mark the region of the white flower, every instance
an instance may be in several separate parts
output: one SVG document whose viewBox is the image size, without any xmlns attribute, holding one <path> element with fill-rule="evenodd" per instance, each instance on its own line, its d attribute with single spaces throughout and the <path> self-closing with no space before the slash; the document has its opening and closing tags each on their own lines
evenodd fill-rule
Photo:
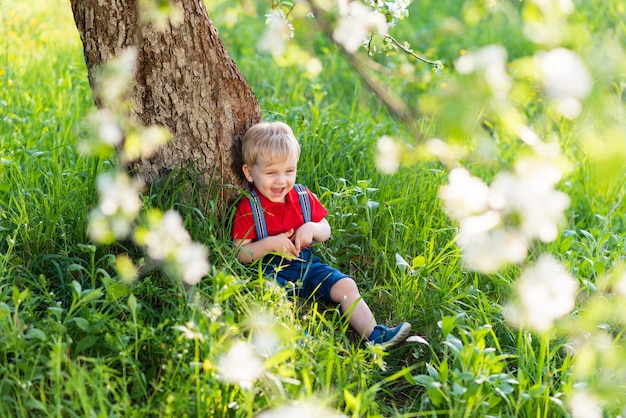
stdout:
<svg viewBox="0 0 626 418">
<path fill-rule="evenodd" d="M 490 45 L 462 56 L 456 61 L 455 66 L 458 72 L 462 74 L 466 74 L 478 72 L 482 73 L 486 82 L 490 85 L 494 93 L 505 93 L 511 88 L 511 82 L 506 72 L 507 56 L 507 51 L 502 45 Z"/>
<path fill-rule="evenodd" d="M 176 270 L 178 270 L 182 280 L 189 285 L 195 285 L 204 277 L 208 274 L 210 266 L 208 262 L 208 251 L 204 245 L 196 243 L 190 243 L 189 245 L 183 246 L 177 249 L 175 253 L 175 262 Z"/>
<path fill-rule="evenodd" d="M 260 50 L 267 52 L 273 55 L 280 55 L 284 53 L 286 45 L 286 42 L 294 36 L 294 29 L 292 24 L 287 19 L 282 9 L 278 8 L 271 11 L 266 17 L 267 28 L 259 41 L 258 46 Z"/>
<path fill-rule="evenodd" d="M 599 405 L 598 398 L 588 391 L 577 390 L 568 400 L 568 407 L 572 414 L 572 418 L 599 418 L 603 417 L 602 409 Z"/>
<path fill-rule="evenodd" d="M 387 136 L 382 136 L 377 142 L 377 148 L 378 152 L 376 156 L 376 167 L 382 172 L 386 174 L 392 174 L 396 172 L 399 166 L 400 149 L 393 139 Z"/>
<path fill-rule="evenodd" d="M 131 180 L 125 173 L 117 173 L 114 178 L 111 174 L 105 173 L 98 177 L 97 182 L 97 188 L 100 195 L 100 199 L 99 208 L 104 216 L 112 216 L 119 212 L 128 219 L 133 219 L 136 215 L 141 207 L 141 201 L 138 195 L 142 184 Z"/>
<path fill-rule="evenodd" d="M 543 83 L 546 93 L 557 100 L 559 109 L 564 116 L 571 118 L 575 118 L 580 114 L 582 107 L 580 100 L 584 99 L 591 91 L 593 80 L 588 70 L 581 59 L 576 54 L 569 50 L 562 48 L 557 48 L 547 52 L 540 52 L 535 56 L 535 60 L 543 76 Z"/>
<path fill-rule="evenodd" d="M 402 19 L 408 16 L 409 14 L 408 8 L 410 4 L 410 0 L 380 1 L 382 0 L 366 0 L 365 3 L 373 10 L 386 16 L 390 26 L 392 26 L 396 24 L 398 20 Z"/>
<path fill-rule="evenodd" d="M 342 418 L 346 416 L 341 414 L 325 406 L 319 401 L 308 401 L 303 403 L 287 404 L 278 407 L 271 410 L 264 411 L 257 416 L 260 418 L 291 418 L 295 417 L 302 418 Z"/>
<path fill-rule="evenodd" d="M 140 183 L 132 180 L 124 173 L 118 173 L 114 176 L 106 172 L 97 178 L 97 187 L 100 197 L 98 207 L 92 211 L 89 218 L 88 233 L 91 239 L 100 243 L 111 243 L 116 239 L 125 238 L 130 234 L 133 222 L 142 205 L 139 195 Z"/>
<path fill-rule="evenodd" d="M 190 235 L 183 225 L 183 221 L 177 211 L 169 210 L 161 217 L 155 216 L 150 220 L 147 230 L 142 234 L 138 234 L 136 238 L 139 243 L 146 246 L 148 255 L 155 260 L 165 262 L 165 266 L 168 271 L 180 277 L 186 284 L 195 285 L 209 272 L 209 267 L 207 250 L 204 245 L 192 242 Z"/>
<path fill-rule="evenodd" d="M 138 52 L 136 47 L 127 47 L 117 56 L 109 60 L 107 64 L 97 76 L 97 81 L 98 93 L 108 107 L 114 108 L 124 101 L 127 90 L 135 75 L 136 63 Z"/>
<path fill-rule="evenodd" d="M 534 266 L 525 270 L 517 282 L 517 295 L 519 300 L 509 311 L 510 320 L 519 325 L 527 326 L 536 331 L 541 332 L 549 331 L 555 321 L 570 313 L 575 305 L 575 299 L 578 288 L 578 283 L 565 269 L 559 262 L 549 255 L 543 255 Z"/>
<path fill-rule="evenodd" d="M 191 242 L 191 237 L 184 227 L 182 219 L 176 211 L 170 210 L 166 212 L 158 223 L 151 225 L 144 239 L 144 243 L 147 247 L 148 256 L 156 260 L 164 260 L 169 257 L 173 257 L 176 251 L 181 247 L 187 247 Z"/>
<path fill-rule="evenodd" d="M 263 365 L 260 359 L 253 349 L 249 344 L 242 341 L 237 341 L 224 356 L 219 359 L 216 369 L 221 379 L 225 382 L 238 385 L 243 389 L 250 389 L 255 381 L 260 377 L 263 372 Z"/>
<path fill-rule="evenodd" d="M 465 168 L 455 168 L 449 173 L 448 180 L 448 185 L 442 187 L 439 194 L 444 203 L 446 210 L 451 217 L 456 220 L 461 220 L 467 217 L 482 213 L 488 209 L 488 204 L 490 193 L 489 187 L 480 179 L 471 175 Z"/>
<path fill-rule="evenodd" d="M 529 245 L 529 240 L 525 235 L 516 230 L 498 229 L 489 230 L 483 233 L 470 233 L 462 228 L 457 237 L 457 242 L 462 251 L 464 264 L 471 269 L 485 273 L 493 273 L 506 264 L 522 262 L 526 257 Z"/>
<path fill-rule="evenodd" d="M 556 167 L 541 160 L 535 159 L 522 159 L 515 164 L 515 175 L 504 172 L 497 175 L 491 187 L 493 191 L 504 197 L 505 203 L 504 213 L 513 213 L 518 214 L 521 222 L 520 229 L 530 238 L 538 238 L 545 242 L 552 242 L 558 234 L 558 222 L 562 220 L 564 211 L 569 205 L 569 197 L 564 193 L 553 189 L 553 186 L 561 179 L 561 171 Z"/>
<path fill-rule="evenodd" d="M 337 25 L 333 33 L 333 38 L 336 42 L 344 47 L 347 52 L 354 53 L 363 43 L 372 31 L 383 35 L 387 35 L 387 25 L 386 18 L 379 13 L 374 12 L 368 7 L 357 1 L 352 1 L 346 4 L 340 5 L 340 12 L 341 16 Z"/>
</svg>

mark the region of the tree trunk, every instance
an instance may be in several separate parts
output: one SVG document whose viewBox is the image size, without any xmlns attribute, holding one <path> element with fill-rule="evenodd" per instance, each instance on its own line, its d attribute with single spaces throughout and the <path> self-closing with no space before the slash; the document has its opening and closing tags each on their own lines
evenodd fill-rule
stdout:
<svg viewBox="0 0 626 418">
<path fill-rule="evenodd" d="M 260 120 L 261 114 L 258 102 L 247 82 L 231 59 L 210 19 L 203 0 L 176 0 L 184 12 L 182 22 L 168 25 L 165 31 L 157 31 L 153 26 L 140 23 L 137 0 L 71 0 L 74 17 L 83 45 L 89 80 L 96 105 L 100 104 L 94 88 L 94 74 L 97 67 L 118 55 L 128 46 L 136 46 L 138 51 L 137 69 L 130 95 L 133 104 L 132 115 L 144 124 L 165 126 L 173 133 L 174 139 L 148 160 L 135 161 L 130 168 L 140 177 L 150 183 L 159 182 L 172 171 L 191 167 L 200 174 L 203 185 L 243 185 L 238 154 L 239 142 L 248 127 Z M 223 187 L 221 198 L 231 196 Z"/>
</svg>

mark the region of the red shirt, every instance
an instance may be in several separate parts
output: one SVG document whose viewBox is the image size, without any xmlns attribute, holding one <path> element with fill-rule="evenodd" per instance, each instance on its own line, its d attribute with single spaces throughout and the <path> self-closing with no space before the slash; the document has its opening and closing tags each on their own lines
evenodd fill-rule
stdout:
<svg viewBox="0 0 626 418">
<path fill-rule="evenodd" d="M 272 236 L 289 231 L 291 228 L 295 231 L 304 224 L 304 220 L 300 203 L 296 190 L 293 188 L 285 197 L 285 202 L 273 203 L 256 190 L 262 206 L 265 219 L 268 236 Z M 231 235 L 233 239 L 248 239 L 257 240 L 255 226 L 250 204 L 248 198 L 244 197 L 238 205 L 233 222 L 233 227 Z M 328 212 L 319 201 L 313 193 L 306 189 L 310 199 L 311 209 L 311 217 L 313 222 L 318 222 L 325 218 Z"/>
</svg>

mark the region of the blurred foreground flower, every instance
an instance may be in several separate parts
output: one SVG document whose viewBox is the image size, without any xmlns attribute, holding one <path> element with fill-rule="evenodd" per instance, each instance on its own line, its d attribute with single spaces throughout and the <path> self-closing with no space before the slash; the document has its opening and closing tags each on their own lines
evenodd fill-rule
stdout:
<svg viewBox="0 0 626 418">
<path fill-rule="evenodd" d="M 273 55 L 281 55 L 285 52 L 286 46 L 286 42 L 293 38 L 294 34 L 294 29 L 292 24 L 288 21 L 282 8 L 278 8 L 271 11 L 266 17 L 267 28 L 259 41 L 258 46 L 261 51 L 267 52 Z"/>
<path fill-rule="evenodd" d="M 450 172 L 449 183 L 441 188 L 440 196 L 450 217 L 458 221 L 461 225 L 456 241 L 463 251 L 464 261 L 469 267 L 484 273 L 492 273 L 507 263 L 517 263 L 523 261 L 533 238 L 549 243 L 556 238 L 558 233 L 558 224 L 563 218 L 563 213 L 569 205 L 569 197 L 564 193 L 553 189 L 562 176 L 560 170 L 544 161 L 531 158 L 520 160 L 516 163 L 514 173 L 501 172 L 495 177 L 491 187 L 462 168 L 455 168 Z"/>
<path fill-rule="evenodd" d="M 603 417 L 602 409 L 600 408 L 598 400 L 594 395 L 588 392 L 578 390 L 568 399 L 568 408 L 572 414 L 572 418 L 599 418 Z"/>
<path fill-rule="evenodd" d="M 251 345 L 242 341 L 237 341 L 224 356 L 219 359 L 216 369 L 220 379 L 228 383 L 239 385 L 243 389 L 250 389 L 255 381 L 260 377 L 263 372 L 263 364 Z"/>
<path fill-rule="evenodd" d="M 190 235 L 184 227 L 182 219 L 176 211 L 171 210 L 162 215 L 159 211 L 153 210 L 148 215 L 147 227 L 138 227 L 135 231 L 135 239 L 138 244 L 146 246 L 148 255 L 153 259 L 165 263 L 165 268 L 173 274 L 181 277 L 186 284 L 193 285 L 197 284 L 209 271 L 208 255 L 206 247 L 200 244 L 192 242 Z"/>
<path fill-rule="evenodd" d="M 393 139 L 387 136 L 384 136 L 378 139 L 377 145 L 376 166 L 382 172 L 386 174 L 393 174 L 397 171 L 399 164 L 401 148 L 395 143 Z"/>
<path fill-rule="evenodd" d="M 549 255 L 543 255 L 534 266 L 525 270 L 517 282 L 517 302 L 510 306 L 507 312 L 510 321 L 520 326 L 528 327 L 538 332 L 546 332 L 551 329 L 555 321 L 570 313 L 575 305 L 575 298 L 579 287 L 577 282 L 565 269 L 559 262 Z"/>
<path fill-rule="evenodd" d="M 371 33 L 376 33 L 382 36 L 387 35 L 387 20 L 383 15 L 371 9 L 358 1 L 354 1 L 346 2 L 346 0 L 338 2 L 340 17 L 336 27 L 333 33 L 333 39 L 340 45 L 344 47 L 347 52 L 351 53 L 355 53 L 358 49 L 364 43 Z"/>
<path fill-rule="evenodd" d="M 283 405 L 271 410 L 265 411 L 259 414 L 257 418 L 291 418 L 295 417 L 302 418 L 334 418 L 347 417 L 323 405 L 318 401 L 307 401 L 307 402 Z"/>
<path fill-rule="evenodd" d="M 562 115 L 570 119 L 573 119 L 579 116 L 582 110 L 581 100 L 588 96 L 591 90 L 593 80 L 588 70 L 580 57 L 573 52 L 564 48 L 557 48 L 547 52 L 543 52 L 539 53 L 534 57 L 543 77 L 543 83 L 546 93 L 557 101 L 557 108 Z"/>
<path fill-rule="evenodd" d="M 468 53 L 459 58 L 455 65 L 458 72 L 462 74 L 478 73 L 482 75 L 487 83 L 491 88 L 495 96 L 504 97 L 511 87 L 511 81 L 506 71 L 507 61 L 507 51 L 502 45 L 490 45 L 473 52 Z"/>
<path fill-rule="evenodd" d="M 88 234 L 93 241 L 100 243 L 110 243 L 117 239 L 124 239 L 130 234 L 133 222 L 141 207 L 141 201 L 138 195 L 142 185 L 138 181 L 132 180 L 124 173 L 116 173 L 114 176 L 106 172 L 97 178 L 97 187 L 100 197 L 98 207 L 91 213 L 88 228 Z"/>
</svg>

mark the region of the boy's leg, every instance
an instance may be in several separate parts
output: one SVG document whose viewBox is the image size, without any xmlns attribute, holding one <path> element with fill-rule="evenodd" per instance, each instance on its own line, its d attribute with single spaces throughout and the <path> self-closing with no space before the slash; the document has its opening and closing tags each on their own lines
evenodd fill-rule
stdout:
<svg viewBox="0 0 626 418">
<path fill-rule="evenodd" d="M 336 282 L 330 289 L 330 296 L 333 301 L 340 304 L 342 312 L 348 316 L 349 322 L 353 329 L 360 335 L 365 338 L 370 335 L 377 323 L 367 303 L 362 299 L 355 282 L 352 278 L 346 277 Z"/>
</svg>

